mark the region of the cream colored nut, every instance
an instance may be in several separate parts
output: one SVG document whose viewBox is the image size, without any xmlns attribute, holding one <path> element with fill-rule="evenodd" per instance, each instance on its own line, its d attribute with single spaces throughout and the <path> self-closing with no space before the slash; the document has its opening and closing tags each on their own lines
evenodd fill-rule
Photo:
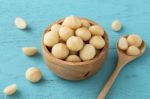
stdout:
<svg viewBox="0 0 150 99">
<path fill-rule="evenodd" d="M 19 17 L 18 16 L 15 20 L 15 24 L 17 28 L 22 29 L 26 29 L 27 27 L 27 23 L 23 18 Z"/>
<path fill-rule="evenodd" d="M 54 24 L 53 26 L 52 24 L 51 31 L 59 32 L 59 31 L 62 26 L 59 24 Z"/>
<path fill-rule="evenodd" d="M 57 43 L 59 44 L 55 44 L 52 49 L 52 53 L 51 51 L 52 55 L 53 55 L 57 58 L 61 59 L 65 59 L 68 55 L 69 54 L 69 50 L 66 45 L 62 43 Z"/>
<path fill-rule="evenodd" d="M 140 54 L 140 49 L 138 47 L 134 46 L 129 46 L 131 47 L 128 47 L 127 51 L 127 55 L 136 56 Z"/>
<path fill-rule="evenodd" d="M 142 42 L 142 41 L 141 37 L 135 34 L 132 34 L 128 36 L 127 39 L 128 42 L 130 46 L 133 45 L 138 47 L 141 46 Z"/>
<path fill-rule="evenodd" d="M 94 58 L 96 54 L 96 50 L 93 45 L 89 44 L 87 44 L 82 48 L 84 49 L 80 50 L 80 54 L 79 52 L 80 56 L 80 58 L 84 61 L 93 59 Z"/>
<path fill-rule="evenodd" d="M 44 44 L 49 47 L 51 47 L 59 42 L 59 36 L 58 32 L 52 31 L 48 31 L 50 32 L 45 33 L 44 38 Z"/>
<path fill-rule="evenodd" d="M 22 49 L 23 53 L 28 56 L 32 56 L 36 54 L 37 52 L 37 48 L 33 47 L 25 47 L 23 48 Z"/>
<path fill-rule="evenodd" d="M 66 43 L 68 48 L 72 51 L 78 51 L 83 48 L 84 43 L 82 39 L 80 37 L 72 36 L 67 40 L 67 42 Z"/>
<path fill-rule="evenodd" d="M 118 42 L 118 47 L 122 50 L 127 50 L 128 46 L 128 43 L 126 38 L 125 37 L 121 37 Z"/>
<path fill-rule="evenodd" d="M 70 37 L 74 35 L 74 32 L 71 28 L 67 27 L 62 27 L 61 29 L 60 27 L 59 34 L 61 39 L 65 41 Z"/>
<path fill-rule="evenodd" d="M 76 36 L 80 37 L 83 41 L 86 41 L 90 39 L 91 38 L 91 34 L 87 28 L 78 28 L 75 33 L 76 35 Z"/>
<path fill-rule="evenodd" d="M 89 27 L 89 31 L 90 31 L 92 35 L 98 35 L 103 36 L 104 34 L 104 29 L 101 27 L 97 25 L 94 25 Z"/>
<path fill-rule="evenodd" d="M 100 36 L 93 36 L 90 40 L 90 44 L 91 44 L 97 49 L 101 49 L 105 46 L 105 42 L 103 38 Z"/>
<path fill-rule="evenodd" d="M 69 55 L 66 59 L 66 61 L 73 62 L 80 62 L 81 60 L 79 56 L 75 55 Z"/>
<path fill-rule="evenodd" d="M 117 31 L 116 32 L 121 30 L 122 26 L 120 21 L 118 20 L 114 20 L 116 21 L 113 21 L 111 26 L 113 31 Z"/>
<path fill-rule="evenodd" d="M 31 82 L 36 83 L 34 82 L 39 82 L 41 80 L 42 76 L 42 74 L 39 68 L 35 67 L 32 67 L 28 68 L 25 74 L 27 80 L 29 80 Z"/>
<path fill-rule="evenodd" d="M 86 20 L 82 19 L 81 22 L 82 26 L 88 28 L 90 27 L 90 23 Z"/>
<path fill-rule="evenodd" d="M 66 17 L 62 25 L 69 27 L 73 29 L 76 29 L 80 27 L 81 26 L 81 22 L 79 18 L 74 16 L 69 16 L 67 17 Z"/>
<path fill-rule="evenodd" d="M 6 95 L 11 95 L 15 93 L 17 89 L 16 86 L 16 84 L 11 84 L 13 85 L 10 85 L 5 88 L 4 87 L 3 93 Z"/>
</svg>

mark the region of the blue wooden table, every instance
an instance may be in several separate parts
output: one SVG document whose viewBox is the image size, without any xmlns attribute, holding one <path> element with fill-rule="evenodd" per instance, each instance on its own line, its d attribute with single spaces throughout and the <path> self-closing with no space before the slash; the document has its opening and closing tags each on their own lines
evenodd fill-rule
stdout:
<svg viewBox="0 0 150 99">
<path fill-rule="evenodd" d="M 150 39 L 150 0 L 86 0 L 0 0 L 0 99 L 95 99 L 115 67 L 117 61 L 117 57 L 115 45 L 117 39 L 122 35 L 133 33 L 139 34 L 143 38 L 147 44 L 147 49 L 145 53 L 142 57 L 127 65 L 120 74 L 117 79 L 109 93 L 106 99 L 150 99 Z M 88 18 L 95 21 L 103 26 L 108 33 L 110 41 L 110 48 L 108 56 L 106 61 L 101 70 L 94 76 L 88 79 L 81 81 L 68 81 L 60 79 L 48 70 L 42 57 L 40 44 L 41 40 L 41 36 L 44 29 L 51 23 L 63 17 L 69 16 L 70 15 L 74 15 Z M 35 66 L 39 67 L 42 71 L 44 77 L 40 83 L 34 84 L 27 81 L 24 76 L 25 70 L 31 66 Z M 28 21 L 29 27 L 27 30 L 20 30 L 16 28 L 14 24 L 14 19 L 18 16 L 22 17 Z M 6 97 L 2 92 L 3 88 L 8 85 L 13 83 L 17 83 L 18 90 L 16 94 L 12 96 Z M 27 46 L 34 46 L 38 48 L 39 53 L 34 57 L 28 57 L 23 54 L 21 48 Z M 120 19 L 123 25 L 123 30 L 118 33 L 112 31 L 110 27 L 111 23 L 114 19 Z"/>
</svg>

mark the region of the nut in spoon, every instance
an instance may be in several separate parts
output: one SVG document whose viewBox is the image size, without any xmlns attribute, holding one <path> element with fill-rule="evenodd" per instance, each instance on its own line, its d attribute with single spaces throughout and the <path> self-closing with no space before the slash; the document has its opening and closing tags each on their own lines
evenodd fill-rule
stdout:
<svg viewBox="0 0 150 99">
<path fill-rule="evenodd" d="M 127 55 L 125 51 L 120 50 L 118 47 L 118 41 L 116 45 L 117 49 L 118 57 L 118 62 L 116 67 L 114 71 L 107 82 L 104 86 L 99 95 L 97 99 L 105 99 L 105 97 L 110 89 L 113 83 L 118 75 L 122 69 L 124 66 L 125 68 L 125 65 L 137 58 L 141 56 L 145 52 L 146 46 L 145 42 L 143 40 L 142 43 L 140 47 L 139 47 L 141 52 L 140 53 L 139 55 L 135 56 L 131 56 Z"/>
</svg>

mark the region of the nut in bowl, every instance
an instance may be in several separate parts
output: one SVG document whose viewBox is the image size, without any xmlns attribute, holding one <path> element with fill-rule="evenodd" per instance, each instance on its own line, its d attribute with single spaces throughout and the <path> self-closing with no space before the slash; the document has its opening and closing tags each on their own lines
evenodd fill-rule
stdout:
<svg viewBox="0 0 150 99">
<path fill-rule="evenodd" d="M 42 46 L 43 56 L 47 65 L 49 69 L 55 73 L 58 76 L 64 79 L 69 80 L 82 80 L 87 78 L 97 73 L 97 72 L 102 66 L 104 62 L 108 52 L 108 38 L 107 34 L 101 26 L 94 22 L 85 18 L 81 18 L 73 16 L 69 16 L 69 17 L 64 18 L 47 27 L 43 34 L 42 41 Z M 56 23 L 58 27 L 56 32 L 49 36 L 51 37 L 45 37 L 47 33 L 52 33 L 53 29 L 50 28 L 56 26 Z M 51 45 L 49 47 L 48 43 L 49 44 Z"/>
</svg>

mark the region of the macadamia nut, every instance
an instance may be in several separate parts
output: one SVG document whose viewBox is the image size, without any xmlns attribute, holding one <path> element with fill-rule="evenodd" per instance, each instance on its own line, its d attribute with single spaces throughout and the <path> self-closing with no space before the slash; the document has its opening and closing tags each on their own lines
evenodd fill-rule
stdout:
<svg viewBox="0 0 150 99">
<path fill-rule="evenodd" d="M 55 24 L 51 26 L 51 31 L 59 32 L 59 31 L 62 26 L 59 24 Z"/>
<path fill-rule="evenodd" d="M 55 44 L 52 49 L 52 53 L 51 51 L 52 55 L 53 55 L 57 58 L 61 59 L 65 59 L 68 55 L 69 54 L 69 50 L 66 45 L 62 43 L 57 43 L 59 44 Z"/>
<path fill-rule="evenodd" d="M 138 47 L 134 46 L 130 46 L 129 48 L 128 46 L 127 53 L 126 51 L 127 55 L 136 56 L 140 54 L 140 49 Z"/>
<path fill-rule="evenodd" d="M 81 21 L 81 25 L 84 27 L 89 28 L 90 27 L 90 23 L 86 20 L 82 19 Z"/>
<path fill-rule="evenodd" d="M 118 47 L 122 50 L 127 50 L 128 46 L 128 43 L 126 38 L 125 37 L 121 37 L 118 42 Z"/>
<path fill-rule="evenodd" d="M 142 41 L 141 37 L 135 34 L 132 34 L 128 36 L 127 39 L 128 42 L 130 46 L 134 45 L 132 46 L 137 46 L 137 47 L 141 46 L 142 42 Z"/>
<path fill-rule="evenodd" d="M 34 83 L 40 81 L 42 77 L 42 73 L 41 73 L 40 69 L 39 69 L 36 67 L 31 67 L 28 69 L 27 70 L 25 74 L 27 80 L 29 80 L 29 81 Z"/>
<path fill-rule="evenodd" d="M 70 37 L 74 35 L 74 32 L 71 28 L 67 27 L 62 27 L 61 29 L 60 27 L 59 34 L 61 39 L 65 41 Z"/>
<path fill-rule="evenodd" d="M 67 42 L 66 43 L 68 48 L 72 51 L 78 51 L 83 48 L 84 43 L 82 39 L 80 37 L 72 36 L 67 40 Z"/>
<path fill-rule="evenodd" d="M 23 18 L 19 17 L 18 16 L 15 20 L 15 24 L 17 28 L 22 29 L 26 29 L 27 27 L 27 23 Z"/>
<path fill-rule="evenodd" d="M 10 85 L 5 88 L 4 87 L 3 93 L 6 95 L 11 95 L 15 93 L 17 89 L 16 86 L 16 84 L 11 84 L 13 85 Z"/>
<path fill-rule="evenodd" d="M 80 62 L 81 60 L 79 56 L 75 55 L 69 55 L 66 59 L 66 61 L 73 62 Z"/>
<path fill-rule="evenodd" d="M 44 38 L 44 44 L 49 47 L 51 47 L 59 42 L 59 36 L 58 32 L 52 31 L 45 33 Z"/>
<path fill-rule="evenodd" d="M 23 53 L 28 56 L 32 56 L 36 54 L 37 52 L 37 48 L 33 47 L 25 47 L 23 48 L 22 49 Z"/>
<path fill-rule="evenodd" d="M 82 48 L 84 49 L 80 50 L 80 54 L 79 52 L 80 56 L 80 58 L 84 61 L 90 60 L 94 58 L 96 54 L 96 50 L 93 45 L 89 44 L 87 44 Z"/>
<path fill-rule="evenodd" d="M 121 30 L 122 26 L 120 21 L 118 20 L 114 20 L 116 21 L 113 21 L 111 26 L 112 28 L 112 30 L 116 31 L 116 32 Z"/>
<path fill-rule="evenodd" d="M 81 26 L 81 22 L 79 18 L 74 16 L 68 16 L 70 17 L 66 17 L 62 25 L 69 27 L 73 29 L 76 29 L 80 27 Z"/>
<path fill-rule="evenodd" d="M 89 31 L 90 31 L 92 35 L 98 35 L 103 36 L 104 35 L 104 31 L 103 28 L 97 25 L 94 25 L 89 27 Z"/>
<path fill-rule="evenodd" d="M 75 36 L 79 36 L 83 41 L 86 41 L 90 39 L 91 38 L 91 34 L 87 28 L 78 28 L 75 33 L 77 35 Z"/>
<path fill-rule="evenodd" d="M 103 38 L 100 36 L 93 36 L 90 40 L 90 44 L 91 44 L 97 49 L 101 49 L 105 46 L 105 42 Z"/>
</svg>

